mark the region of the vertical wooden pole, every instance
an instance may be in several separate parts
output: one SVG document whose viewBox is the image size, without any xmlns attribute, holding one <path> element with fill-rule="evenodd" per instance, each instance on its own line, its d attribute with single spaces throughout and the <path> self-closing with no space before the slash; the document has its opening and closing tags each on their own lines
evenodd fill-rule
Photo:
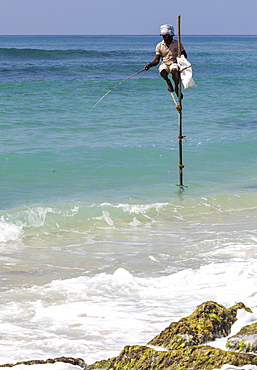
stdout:
<svg viewBox="0 0 257 370">
<path fill-rule="evenodd" d="M 178 16 L 178 57 L 182 56 L 181 55 L 181 16 Z"/>
<path fill-rule="evenodd" d="M 180 108 L 178 111 L 178 129 L 179 149 L 179 165 L 178 163 L 179 169 L 179 182 L 178 187 L 179 185 L 182 189 L 183 187 L 183 169 L 184 167 L 182 159 L 183 156 L 182 149 L 183 136 L 182 131 L 182 109 L 181 88 L 181 79 L 179 74 L 178 96 L 179 104 Z M 180 31 L 181 27 L 180 26 L 181 16 L 178 16 L 178 57 L 182 56 L 181 55 L 181 35 Z"/>
</svg>

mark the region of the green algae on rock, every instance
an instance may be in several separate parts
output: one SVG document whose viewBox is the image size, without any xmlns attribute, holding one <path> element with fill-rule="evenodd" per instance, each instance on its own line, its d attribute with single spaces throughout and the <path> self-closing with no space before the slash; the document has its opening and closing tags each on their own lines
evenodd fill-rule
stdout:
<svg viewBox="0 0 257 370">
<path fill-rule="evenodd" d="M 8 364 L 0 365 L 0 367 L 13 367 L 17 365 L 31 365 L 48 364 L 52 364 L 58 362 L 68 363 L 76 366 L 80 366 L 80 367 L 84 368 L 86 364 L 84 360 L 80 358 L 75 359 L 75 358 L 70 357 L 66 357 L 62 356 L 64 357 L 53 358 L 55 359 L 39 360 L 35 360 L 20 362 L 13 364 Z"/>
<path fill-rule="evenodd" d="M 230 350 L 249 353 L 247 352 L 250 352 L 257 353 L 257 323 L 253 323 L 255 324 L 248 325 L 242 328 L 237 334 L 232 336 L 228 338 L 226 345 L 226 347 Z"/>
<path fill-rule="evenodd" d="M 257 356 L 254 355 L 229 351 L 225 351 L 209 346 L 194 346 L 177 350 L 163 351 L 157 351 L 146 346 L 126 346 L 118 356 L 105 361 L 96 362 L 95 364 L 86 366 L 83 370 L 165 370 L 210 370 L 221 367 L 225 364 L 230 364 L 236 366 L 242 366 L 246 364 L 257 365 Z"/>
<path fill-rule="evenodd" d="M 202 304 L 189 316 L 171 325 L 149 342 L 147 346 L 126 346 L 118 356 L 107 360 L 103 360 L 91 365 L 86 366 L 84 370 L 165 370 L 211 370 L 215 368 L 219 368 L 226 364 L 237 366 L 242 366 L 248 364 L 253 365 L 257 365 L 257 356 L 252 354 L 240 353 L 232 351 L 226 351 L 206 345 L 201 345 L 220 337 L 226 337 L 229 333 L 233 324 L 237 319 L 237 309 L 244 309 L 251 312 L 243 303 L 239 303 L 227 309 L 213 301 L 209 301 Z M 159 351 L 156 347 L 162 347 L 167 349 Z"/>
<path fill-rule="evenodd" d="M 202 304 L 189 316 L 171 324 L 145 346 L 126 346 L 117 357 L 106 360 L 99 361 L 91 365 L 86 365 L 84 360 L 63 357 L 52 360 L 40 361 L 30 361 L 18 363 L 27 365 L 53 363 L 58 361 L 70 363 L 84 368 L 84 370 L 194 370 L 209 370 L 218 369 L 227 364 L 235 366 L 242 366 L 248 364 L 257 366 L 257 355 L 232 351 L 226 351 L 203 344 L 207 342 L 212 341 L 216 338 L 228 336 L 232 325 L 237 319 L 237 309 L 244 309 L 251 312 L 243 303 L 239 303 L 227 309 L 223 306 L 212 301 L 209 301 Z M 244 328 L 239 332 L 243 335 L 255 335 L 257 331 L 257 323 Z M 165 350 L 159 350 L 155 347 L 161 347 Z M 0 366 L 13 366 L 13 364 Z"/>
<path fill-rule="evenodd" d="M 173 350 L 202 344 L 212 341 L 216 338 L 225 337 L 229 335 L 231 327 L 236 320 L 237 310 L 242 308 L 249 310 L 243 303 L 239 303 L 228 309 L 217 303 L 212 301 L 208 301 L 198 306 L 196 310 L 189 316 L 171 324 L 147 344 L 149 345 L 162 347 Z"/>
</svg>

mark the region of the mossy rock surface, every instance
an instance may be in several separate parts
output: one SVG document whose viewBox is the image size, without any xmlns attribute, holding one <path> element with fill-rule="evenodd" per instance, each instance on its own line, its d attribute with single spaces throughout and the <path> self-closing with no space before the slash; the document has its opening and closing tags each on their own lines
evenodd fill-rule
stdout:
<svg viewBox="0 0 257 370">
<path fill-rule="evenodd" d="M 176 322 L 171 323 L 169 326 L 148 343 L 148 345 L 158 346 L 170 349 L 178 349 L 206 343 L 212 341 L 216 338 L 225 337 L 229 335 L 231 327 L 236 320 L 237 310 L 243 308 L 248 310 L 243 303 L 239 303 L 228 309 L 217 303 L 212 301 L 208 301 L 200 305 L 191 315 Z"/>
<path fill-rule="evenodd" d="M 53 358 L 55 359 L 39 360 L 35 360 L 20 362 L 14 364 L 8 363 L 10 364 L 0 365 L 0 367 L 12 367 L 18 365 L 28 365 L 47 364 L 52 364 L 58 362 L 62 362 L 67 363 L 84 368 L 86 364 L 83 359 L 79 358 L 76 359 L 71 357 L 66 357 L 62 356 L 64 357 Z"/>
<path fill-rule="evenodd" d="M 254 355 L 229 351 L 225 351 L 208 346 L 195 346 L 178 350 L 164 351 L 157 351 L 151 348 L 144 346 L 126 346 L 123 350 L 117 357 L 104 361 L 96 362 L 95 364 L 86 366 L 84 370 L 165 370 L 211 370 L 215 368 L 220 368 L 225 364 L 230 364 L 236 366 L 242 366 L 246 364 L 253 365 L 257 365 L 257 356 Z"/>
<path fill-rule="evenodd" d="M 253 323 L 255 324 L 248 325 L 244 327 L 235 335 L 228 338 L 226 346 L 229 350 L 233 350 L 247 353 L 250 352 L 257 353 L 257 323 Z"/>
<path fill-rule="evenodd" d="M 86 365 L 83 359 L 76 359 L 68 357 L 61 357 L 44 361 L 40 360 L 21 362 L 13 364 L 0 365 L 0 367 L 10 367 L 20 364 L 28 365 L 54 363 L 59 361 L 82 367 L 85 370 L 165 370 L 211 370 L 219 368 L 226 364 L 237 366 L 242 366 L 248 364 L 257 366 L 257 355 L 246 353 L 240 353 L 233 351 L 226 351 L 203 344 L 216 338 L 228 336 L 232 326 L 236 319 L 238 309 L 252 310 L 245 307 L 243 303 L 239 303 L 228 309 L 211 300 L 202 304 L 189 316 L 177 322 L 173 323 L 145 346 L 126 346 L 120 354 L 116 357 L 106 360 L 99 361 L 91 365 Z M 255 336 L 257 332 L 257 324 L 253 324 L 242 329 L 237 335 L 244 337 Z M 157 350 L 156 347 L 163 347 L 167 350 Z"/>
</svg>

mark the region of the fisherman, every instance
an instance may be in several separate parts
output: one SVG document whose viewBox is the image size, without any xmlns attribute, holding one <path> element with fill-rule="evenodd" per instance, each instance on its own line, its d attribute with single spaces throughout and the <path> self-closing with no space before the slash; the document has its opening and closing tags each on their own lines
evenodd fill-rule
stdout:
<svg viewBox="0 0 257 370">
<path fill-rule="evenodd" d="M 174 33 L 174 26 L 167 24 L 160 26 L 160 34 L 164 40 L 157 44 L 156 49 L 156 55 L 155 59 L 151 62 L 145 65 L 144 69 L 148 70 L 152 67 L 158 65 L 162 57 L 162 61 L 159 67 L 160 76 L 166 81 L 168 92 L 174 92 L 173 86 L 168 76 L 171 73 L 175 86 L 175 91 L 178 96 L 178 90 L 179 82 L 179 67 L 177 63 L 178 51 L 178 40 L 173 39 Z M 181 55 L 184 55 L 187 59 L 187 54 L 182 44 L 181 45 Z M 181 99 L 183 96 L 181 92 Z"/>
</svg>

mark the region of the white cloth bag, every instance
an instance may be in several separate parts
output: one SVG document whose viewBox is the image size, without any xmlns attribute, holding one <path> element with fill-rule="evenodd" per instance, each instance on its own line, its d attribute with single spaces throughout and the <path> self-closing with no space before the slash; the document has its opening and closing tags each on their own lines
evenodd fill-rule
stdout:
<svg viewBox="0 0 257 370">
<path fill-rule="evenodd" d="M 192 77 L 192 70 L 191 65 L 185 57 L 184 55 L 181 55 L 181 57 L 177 57 L 177 63 L 181 72 L 180 74 L 182 82 L 183 85 L 185 89 L 188 89 L 190 87 L 195 87 L 197 86 L 194 81 Z"/>
</svg>

